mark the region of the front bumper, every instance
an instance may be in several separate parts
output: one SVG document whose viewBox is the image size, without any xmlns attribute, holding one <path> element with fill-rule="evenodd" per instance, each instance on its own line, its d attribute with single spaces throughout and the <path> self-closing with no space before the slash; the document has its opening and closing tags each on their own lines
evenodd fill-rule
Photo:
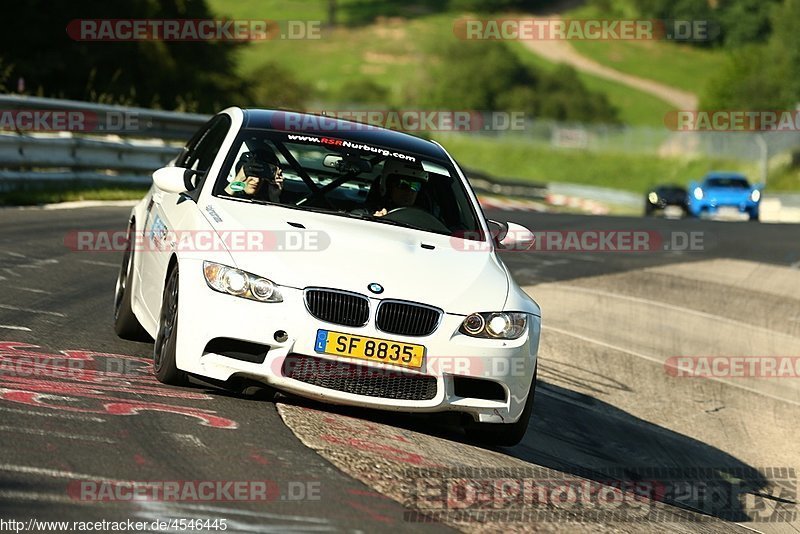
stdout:
<svg viewBox="0 0 800 534">
<path fill-rule="evenodd" d="M 712 215 L 724 211 L 737 211 L 743 214 L 758 214 L 759 208 L 759 203 L 751 201 L 749 197 L 743 200 L 733 200 L 719 201 L 715 199 L 705 199 L 692 201 L 689 206 L 690 210 L 694 215 L 698 215 L 702 213 L 706 213 Z"/>
<path fill-rule="evenodd" d="M 457 333 L 464 316 L 445 313 L 437 330 L 429 336 L 415 337 L 388 334 L 374 328 L 374 315 L 378 299 L 370 299 L 370 319 L 364 327 L 347 327 L 317 320 L 305 308 L 302 290 L 280 287 L 284 301 L 280 303 L 261 303 L 216 292 L 208 288 L 202 273 L 202 261 L 185 259 L 180 265 L 177 359 L 177 366 L 186 372 L 220 381 L 238 377 L 261 381 L 283 391 L 330 403 L 409 412 L 438 412 L 451 410 L 468 413 L 480 422 L 512 423 L 519 418 L 529 392 L 536 363 L 541 323 L 539 317 L 530 314 L 528 331 L 516 340 L 477 339 Z M 287 376 L 284 363 L 297 355 L 309 356 L 331 362 L 344 362 L 377 371 L 394 371 L 394 375 L 431 377 L 436 380 L 435 396 L 422 400 L 409 400 L 356 394 L 316 385 Z M 408 369 L 394 365 L 316 353 L 314 349 L 318 329 L 424 345 L 425 353 L 421 369 Z M 219 337 L 261 344 L 269 349 L 263 363 L 247 362 L 207 350 L 209 342 Z M 461 377 L 477 378 L 501 384 L 504 394 L 502 400 L 457 396 L 454 382 Z M 286 341 L 278 342 L 274 334 L 279 331 L 287 333 Z"/>
</svg>

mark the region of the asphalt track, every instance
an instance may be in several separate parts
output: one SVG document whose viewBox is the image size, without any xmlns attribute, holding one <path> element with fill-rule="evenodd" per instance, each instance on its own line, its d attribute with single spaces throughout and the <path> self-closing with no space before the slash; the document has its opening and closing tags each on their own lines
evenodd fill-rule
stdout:
<svg viewBox="0 0 800 534">
<path fill-rule="evenodd" d="M 123 229 L 127 208 L 107 207 L 70 210 L 0 210 L 0 340 L 6 340 L 0 351 L 0 518 L 73 521 L 183 519 L 227 519 L 228 532 L 431 531 L 458 529 L 466 531 L 729 531 L 797 532 L 797 422 L 800 418 L 800 377 L 698 379 L 672 375 L 668 361 L 677 356 L 800 356 L 800 230 L 797 226 L 686 220 L 643 219 L 506 212 L 490 212 L 494 218 L 514 220 L 538 231 L 641 230 L 663 237 L 650 252 L 507 252 L 503 259 L 543 308 L 544 322 L 534 414 L 526 439 L 518 447 L 492 450 L 467 441 L 448 417 L 414 417 L 335 407 L 284 397 L 273 402 L 205 387 L 171 388 L 158 384 L 145 372 L 152 345 L 118 340 L 111 327 L 111 302 L 120 253 L 76 253 L 64 246 L 65 235 L 74 230 Z M 662 490 L 656 497 L 627 508 L 623 519 L 598 500 L 522 505 L 513 517 L 480 519 L 446 512 L 438 523 L 403 514 L 409 510 L 438 511 L 418 491 L 442 482 L 471 488 L 464 480 L 519 479 L 575 484 L 585 480 L 610 488 L 623 481 L 656 482 Z M 270 500 L 109 500 L 96 493 L 79 493 L 84 483 L 122 485 L 127 481 L 264 481 Z M 703 238 L 699 250 L 670 250 L 672 241 L 693 231 Z M 64 373 L 64 361 L 81 361 L 79 371 Z"/>
</svg>

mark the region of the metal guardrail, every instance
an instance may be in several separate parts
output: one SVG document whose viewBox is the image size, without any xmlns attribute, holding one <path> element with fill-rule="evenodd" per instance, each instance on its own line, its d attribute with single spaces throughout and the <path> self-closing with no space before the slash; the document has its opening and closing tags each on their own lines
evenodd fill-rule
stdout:
<svg viewBox="0 0 800 534">
<path fill-rule="evenodd" d="M 210 117 L 206 115 L 97 104 L 77 101 L 12 95 L 0 95 L 0 113 L 31 111 L 76 112 L 82 120 L 82 127 L 75 131 L 51 133 L 0 130 L 0 191 L 64 182 L 150 183 L 152 171 L 163 166 L 176 156 L 181 147 Z M 482 172 L 466 169 L 472 186 L 480 193 L 514 197 L 541 199 L 545 197 L 547 185 L 518 180 L 499 180 Z"/>
<path fill-rule="evenodd" d="M 2 117 L 0 135 L 0 191 L 40 187 L 44 184 L 69 183 L 148 183 L 151 179 L 151 173 L 174 158 L 185 143 L 210 116 L 204 115 L 89 103 L 71 100 L 30 97 L 15 95 L 0 95 L 0 113 Z M 70 118 L 69 131 L 55 131 L 55 116 Z M 38 123 L 25 112 L 35 112 L 36 117 L 43 120 Z M 23 126 L 30 126 L 30 130 L 23 130 Z"/>
<path fill-rule="evenodd" d="M 210 116 L 201 114 L 156 110 L 144 108 L 99 104 L 72 100 L 31 97 L 16 95 L 0 95 L 0 112 L 29 110 L 46 111 L 69 111 L 82 114 L 88 129 L 75 133 L 96 134 L 112 133 L 126 138 L 133 137 L 186 142 Z"/>
</svg>

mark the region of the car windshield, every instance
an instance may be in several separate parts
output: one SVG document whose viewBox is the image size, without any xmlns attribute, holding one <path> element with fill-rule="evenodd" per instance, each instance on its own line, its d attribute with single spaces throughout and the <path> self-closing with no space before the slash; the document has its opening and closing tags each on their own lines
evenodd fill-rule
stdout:
<svg viewBox="0 0 800 534">
<path fill-rule="evenodd" d="M 242 130 L 227 157 L 213 191 L 214 196 L 267 205 L 279 205 L 305 210 L 318 211 L 443 234 L 483 240 L 475 209 L 452 164 L 415 154 L 330 136 L 299 135 L 263 130 Z"/>
<path fill-rule="evenodd" d="M 721 188 L 749 189 L 749 185 L 746 179 L 734 177 L 721 177 L 719 178 L 710 178 L 706 180 L 707 187 Z"/>
</svg>

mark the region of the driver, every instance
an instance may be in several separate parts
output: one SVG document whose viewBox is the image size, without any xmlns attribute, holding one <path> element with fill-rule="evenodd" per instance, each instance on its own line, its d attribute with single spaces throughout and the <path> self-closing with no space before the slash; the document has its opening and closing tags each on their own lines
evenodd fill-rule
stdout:
<svg viewBox="0 0 800 534">
<path fill-rule="evenodd" d="M 224 190 L 229 195 L 241 198 L 252 198 L 258 196 L 263 198 L 266 190 L 266 199 L 272 202 L 279 202 L 284 180 L 278 158 L 273 151 L 265 147 L 249 152 L 243 153 L 236 165 L 236 175 Z"/>
<path fill-rule="evenodd" d="M 429 178 L 428 173 L 420 167 L 410 163 L 394 160 L 388 160 L 384 164 L 381 180 L 381 197 L 378 209 L 372 215 L 380 217 L 395 209 L 405 207 L 411 207 L 417 205 L 418 195 L 422 188 Z"/>
</svg>

